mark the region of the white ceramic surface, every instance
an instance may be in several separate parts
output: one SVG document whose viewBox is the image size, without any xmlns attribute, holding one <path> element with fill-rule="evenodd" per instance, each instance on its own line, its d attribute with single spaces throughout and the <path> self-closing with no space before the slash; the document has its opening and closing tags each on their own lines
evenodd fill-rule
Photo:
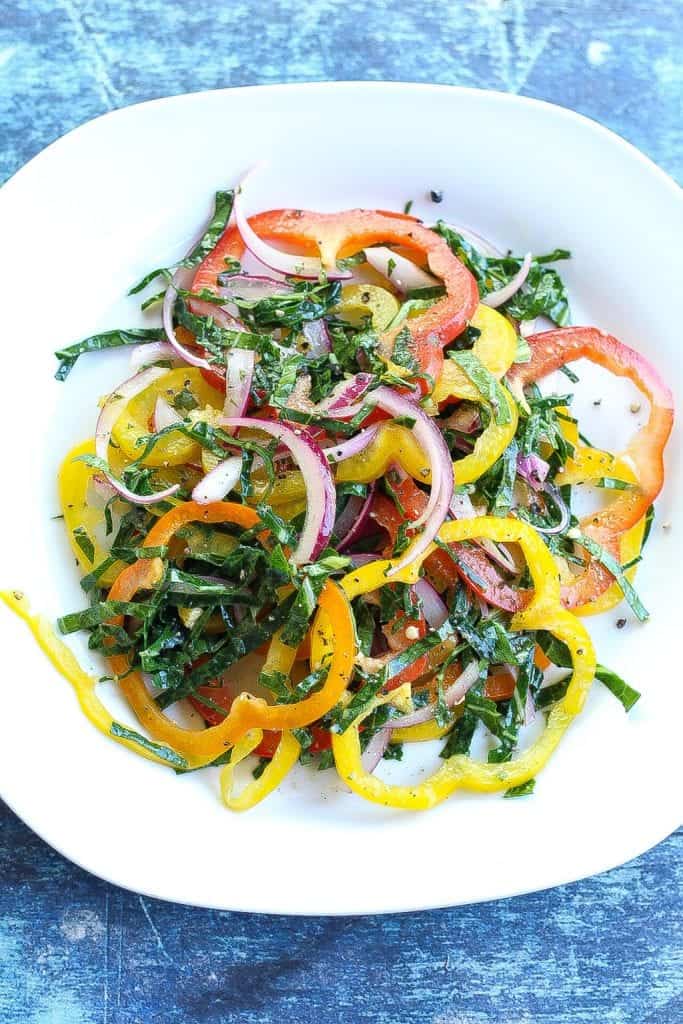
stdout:
<svg viewBox="0 0 683 1024">
<path fill-rule="evenodd" d="M 253 180 L 250 210 L 288 205 L 333 210 L 356 205 L 400 209 L 411 198 L 417 215 L 460 222 L 519 252 L 568 246 L 576 258 L 563 268 L 573 299 L 574 321 L 597 323 L 647 354 L 682 395 L 679 316 L 683 203 L 676 185 L 636 150 L 595 123 L 568 111 L 525 98 L 445 87 L 351 83 L 239 89 L 175 97 L 119 110 L 76 129 L 35 158 L 0 191 L 0 279 L 3 283 L 3 476 L 1 585 L 24 589 L 36 609 L 53 618 L 84 603 L 57 510 L 55 471 L 67 448 L 93 431 L 96 398 L 125 376 L 125 353 L 84 357 L 65 384 L 55 383 L 53 350 L 99 329 L 145 322 L 125 289 L 147 270 L 180 256 L 209 209 L 213 190 L 234 183 L 243 170 L 264 157 L 269 168 Z M 624 674 L 644 695 L 630 716 L 598 685 L 529 799 L 459 795 L 424 815 L 370 806 L 344 790 L 334 774 L 298 769 L 274 797 L 241 817 L 222 810 L 212 771 L 179 778 L 107 741 L 81 716 L 70 688 L 52 669 L 17 618 L 0 606 L 3 675 L 0 726 L 0 792 L 17 813 L 56 849 L 99 876 L 143 893 L 183 902 L 248 911 L 339 914 L 407 910 L 496 898 L 567 882 L 626 861 L 668 835 L 681 821 L 677 663 L 682 523 L 679 431 L 668 448 L 668 479 L 638 585 L 653 618 L 615 630 L 616 612 L 590 624 L 602 660 Z M 579 366 L 583 390 L 575 403 L 594 442 L 618 444 L 643 417 L 629 412 L 630 391 L 601 372 Z M 86 666 L 101 675 L 102 668 L 79 639 L 70 641 Z M 411 762 L 385 768 L 396 777 L 421 770 Z M 427 199 L 429 188 L 444 189 L 445 201 L 437 208 Z"/>
</svg>

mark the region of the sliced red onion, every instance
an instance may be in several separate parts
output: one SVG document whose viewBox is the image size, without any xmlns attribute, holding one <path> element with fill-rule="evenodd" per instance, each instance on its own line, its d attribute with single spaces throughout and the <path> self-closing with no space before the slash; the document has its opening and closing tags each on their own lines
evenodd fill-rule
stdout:
<svg viewBox="0 0 683 1024">
<path fill-rule="evenodd" d="M 477 661 L 472 661 L 467 667 L 445 691 L 444 698 L 446 704 L 450 709 L 462 701 L 471 687 L 476 683 L 479 677 L 479 666 Z M 435 709 L 435 704 L 430 704 L 406 715 L 388 721 L 385 728 L 388 732 L 400 728 L 405 728 L 425 723 L 434 717 Z"/>
<path fill-rule="evenodd" d="M 497 308 L 502 305 L 515 295 L 524 284 L 528 275 L 531 265 L 532 258 L 529 252 L 524 257 L 519 270 L 509 282 L 501 288 L 490 293 L 481 300 L 482 303 L 492 308 Z"/>
<path fill-rule="evenodd" d="M 375 424 L 365 428 L 352 437 L 338 444 L 334 444 L 323 449 L 325 456 L 331 464 L 338 464 L 360 453 L 366 449 L 375 438 L 379 429 L 379 424 Z"/>
<path fill-rule="evenodd" d="M 564 501 L 558 489 L 553 485 L 546 482 L 539 489 L 548 495 L 560 513 L 560 519 L 558 523 L 550 527 L 541 526 L 534 523 L 534 527 L 538 532 L 548 535 L 563 533 L 569 525 L 570 519 L 570 511 L 567 505 Z"/>
<path fill-rule="evenodd" d="M 477 514 L 469 494 L 465 492 L 454 492 L 449 503 L 449 511 L 455 519 L 466 519 L 475 518 Z"/>
<path fill-rule="evenodd" d="M 372 481 L 365 499 L 356 496 L 352 496 L 346 506 L 335 527 L 337 535 L 341 538 L 336 546 L 340 552 L 354 543 L 361 536 L 366 525 L 376 490 L 376 481 Z"/>
<path fill-rule="evenodd" d="M 519 322 L 519 332 L 523 338 L 527 338 L 536 333 L 538 330 L 537 323 L 539 318 L 535 318 L 530 320 L 523 320 Z"/>
<path fill-rule="evenodd" d="M 253 376 L 255 363 L 255 353 L 248 349 L 232 348 L 226 354 L 226 395 L 223 412 L 225 416 L 243 416 L 247 408 Z"/>
<path fill-rule="evenodd" d="M 385 727 L 374 734 L 362 755 L 361 762 L 365 771 L 371 774 L 379 764 L 386 750 L 390 740 L 391 731 Z"/>
<path fill-rule="evenodd" d="M 240 477 L 242 462 L 241 456 L 231 456 L 214 467 L 194 488 L 192 492 L 192 499 L 200 504 L 207 504 L 222 500 L 236 485 Z"/>
<path fill-rule="evenodd" d="M 189 289 L 193 278 L 193 270 L 188 268 L 180 268 L 174 275 L 166 291 L 162 308 L 162 323 L 169 342 L 178 357 L 190 365 L 207 370 L 213 369 L 211 364 L 206 360 L 182 345 L 177 339 L 173 322 L 173 312 L 178 293 L 177 288 Z"/>
<path fill-rule="evenodd" d="M 104 474 L 96 473 L 91 477 L 91 483 L 94 490 L 100 498 L 106 501 L 109 500 L 118 493 L 113 485 L 108 478 Z"/>
<path fill-rule="evenodd" d="M 336 497 L 334 482 L 325 454 L 318 444 L 301 428 L 294 429 L 280 422 L 256 418 L 228 417 L 221 420 L 221 425 L 229 427 L 243 427 L 260 430 L 276 438 L 287 447 L 303 475 L 307 494 L 307 505 L 304 526 L 297 547 L 292 556 L 294 563 L 301 564 L 314 560 L 323 549 L 330 538 L 335 519 Z"/>
<path fill-rule="evenodd" d="M 331 413 L 337 413 L 341 410 L 346 414 L 349 407 L 355 404 L 363 397 L 374 380 L 373 375 L 366 373 L 360 372 L 336 385 L 330 395 L 316 406 L 316 411 Z M 353 415 L 357 409 L 353 409 L 349 415 Z"/>
<path fill-rule="evenodd" d="M 448 610 L 441 597 L 436 590 L 426 579 L 422 578 L 414 585 L 415 592 L 421 601 L 426 621 L 430 628 L 437 629 L 445 622 L 448 617 Z"/>
<path fill-rule="evenodd" d="M 549 464 L 539 456 L 533 453 L 525 456 L 518 452 L 516 463 L 517 474 L 531 487 L 535 490 L 539 490 L 545 481 L 550 469 Z"/>
<path fill-rule="evenodd" d="M 484 551 L 495 564 L 513 574 L 519 573 L 518 567 L 503 544 L 497 544 L 487 538 L 478 538 L 473 542 Z"/>
<path fill-rule="evenodd" d="M 182 417 L 163 397 L 159 396 L 156 400 L 153 416 L 153 428 L 155 432 L 159 432 L 169 426 L 182 422 Z"/>
<path fill-rule="evenodd" d="M 243 198 L 244 180 L 236 191 L 233 210 L 238 231 L 247 249 L 264 265 L 276 271 L 293 276 L 315 279 L 325 276 L 331 279 L 342 279 L 352 277 L 351 272 L 338 269 L 336 265 L 325 267 L 319 257 L 299 256 L 285 253 L 268 244 L 259 237 L 249 223 L 243 207 Z"/>
<path fill-rule="evenodd" d="M 348 556 L 352 565 L 357 568 L 374 561 L 377 561 L 380 557 L 379 555 L 371 553 L 354 553 Z"/>
<path fill-rule="evenodd" d="M 388 279 L 398 291 L 404 294 L 412 290 L 437 286 L 441 284 L 440 280 L 428 273 L 405 257 L 384 246 L 376 246 L 364 250 L 367 262 L 379 273 Z"/>
<path fill-rule="evenodd" d="M 108 450 L 113 428 L 119 417 L 131 399 L 143 391 L 168 371 L 158 367 L 149 367 L 122 383 L 109 396 L 102 407 L 97 422 L 95 436 L 95 451 L 99 459 L 108 464 Z M 180 484 L 175 484 L 158 492 L 148 495 L 138 495 L 127 487 L 112 474 L 107 471 L 107 477 L 117 493 L 131 503 L 143 505 L 153 504 L 175 494 L 180 488 Z"/>
<path fill-rule="evenodd" d="M 532 695 L 531 690 L 527 689 L 525 708 L 524 726 L 530 726 L 534 721 L 536 716 L 536 711 L 534 701 Z"/>
<path fill-rule="evenodd" d="M 160 361 L 165 360 L 169 360 L 177 357 L 176 349 L 168 342 L 159 341 L 136 346 L 131 350 L 130 363 L 131 370 L 136 371 Z"/>
<path fill-rule="evenodd" d="M 225 279 L 218 291 L 220 295 L 230 300 L 237 298 L 252 301 L 258 301 L 265 298 L 271 298 L 277 295 L 285 295 L 293 290 L 290 284 L 266 276 L 238 274 Z"/>
<path fill-rule="evenodd" d="M 311 321 L 303 323 L 302 332 L 307 343 L 306 355 L 316 358 L 331 352 L 331 339 L 325 322 L 323 318 Z"/>
<path fill-rule="evenodd" d="M 392 416 L 409 418 L 414 421 L 413 433 L 420 446 L 429 459 L 431 472 L 431 491 L 426 507 L 412 525 L 418 527 L 424 524 L 424 530 L 415 537 L 400 559 L 388 572 L 388 576 L 394 575 L 417 558 L 432 542 L 445 519 L 454 490 L 453 469 L 449 450 L 440 431 L 434 422 L 412 398 L 401 394 L 389 387 L 382 385 L 365 397 L 364 402 L 381 408 Z M 338 416 L 354 416 L 362 406 L 358 405 L 335 411 Z"/>
<path fill-rule="evenodd" d="M 495 246 L 487 239 L 467 227 L 459 226 L 452 226 L 454 230 L 482 254 L 486 256 L 495 257 L 501 257 L 503 254 L 501 250 Z"/>
</svg>

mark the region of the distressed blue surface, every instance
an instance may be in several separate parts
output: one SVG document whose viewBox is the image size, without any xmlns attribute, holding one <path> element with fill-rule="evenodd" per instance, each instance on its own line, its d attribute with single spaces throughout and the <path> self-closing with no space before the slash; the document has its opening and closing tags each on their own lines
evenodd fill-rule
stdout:
<svg viewBox="0 0 683 1024">
<path fill-rule="evenodd" d="M 129 894 L 92 878 L 49 849 L 6 809 L 0 806 L 0 1023 L 11 1024 L 136 1024 L 157 1019 L 169 1024 L 196 1022 L 438 1024 L 677 1024 L 683 1019 L 683 977 L 680 832 L 643 857 L 608 874 L 556 890 L 492 904 L 396 917 L 340 920 L 269 918 L 181 908 Z M 683 4 L 680 0 L 637 2 L 482 0 L 420 3 L 316 0 L 243 0 L 215 5 L 169 0 L 59 0 L 3 0 L 0 21 L 0 181 L 64 131 L 108 110 L 155 96 L 231 85 L 327 79 L 387 79 L 443 82 L 520 92 L 566 104 L 607 124 L 638 146 L 682 180 Z M 458 870 L 439 862 L 433 870 Z"/>
</svg>

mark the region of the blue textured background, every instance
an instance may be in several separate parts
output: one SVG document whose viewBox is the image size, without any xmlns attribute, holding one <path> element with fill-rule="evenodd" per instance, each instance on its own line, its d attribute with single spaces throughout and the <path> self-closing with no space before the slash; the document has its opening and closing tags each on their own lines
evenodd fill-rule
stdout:
<svg viewBox="0 0 683 1024">
<path fill-rule="evenodd" d="M 181 908 L 130 894 L 92 878 L 49 849 L 6 809 L 0 809 L 0 1022 L 6 1024 L 136 1024 L 157 1019 L 169 1024 L 207 1022 L 363 1024 L 679 1024 L 683 1019 L 680 832 L 637 861 L 602 876 L 541 894 L 475 907 L 394 917 L 343 920 L 268 918 Z M 156 96 L 231 85 L 344 78 L 431 81 L 501 89 L 554 100 L 600 120 L 639 146 L 679 180 L 683 179 L 683 2 L 484 0 L 410 3 L 319 0 L 240 0 L 212 5 L 174 0 L 2 0 L 0 20 L 0 181 L 63 132 L 107 110 Z"/>
</svg>

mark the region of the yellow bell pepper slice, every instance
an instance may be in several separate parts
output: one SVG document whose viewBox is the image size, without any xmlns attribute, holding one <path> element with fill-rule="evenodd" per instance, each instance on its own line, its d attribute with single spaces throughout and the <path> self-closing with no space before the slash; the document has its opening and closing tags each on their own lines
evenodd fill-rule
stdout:
<svg viewBox="0 0 683 1024">
<path fill-rule="evenodd" d="M 137 459 L 143 450 L 137 442 L 150 433 L 150 421 L 153 415 L 157 398 L 161 397 L 172 405 L 179 392 L 188 392 L 201 409 L 207 406 L 220 410 L 223 406 L 224 395 L 207 383 L 198 368 L 184 367 L 170 370 L 139 394 L 132 398 L 114 425 L 112 436 L 114 442 L 130 459 Z M 153 467 L 174 466 L 198 460 L 201 450 L 198 444 L 178 432 L 173 432 L 159 440 L 152 450 L 142 461 L 144 465 Z"/>
<path fill-rule="evenodd" d="M 472 348 L 473 353 L 490 373 L 498 379 L 502 378 L 514 361 L 517 348 L 517 337 L 514 329 L 507 319 L 495 310 L 485 305 L 479 304 L 469 324 L 481 331 Z M 432 394 L 432 400 L 438 404 L 451 397 L 455 397 L 481 403 L 481 396 L 478 390 L 461 367 L 451 359 L 445 359 L 443 369 Z"/>
<path fill-rule="evenodd" d="M 384 331 L 397 314 L 400 308 L 400 304 L 394 295 L 385 288 L 375 285 L 360 283 L 342 285 L 339 304 L 331 311 L 357 328 L 361 326 L 369 317 L 374 328 L 379 331 Z"/>
<path fill-rule="evenodd" d="M 59 673 L 72 685 L 83 713 L 100 732 L 141 756 L 156 763 L 177 768 L 188 768 L 187 761 L 168 747 L 148 740 L 131 729 L 116 722 L 96 694 L 97 679 L 89 675 L 82 669 L 73 653 L 56 634 L 49 621 L 42 616 L 31 612 L 29 601 L 23 593 L 16 591 L 0 592 L 0 599 L 26 623 L 39 646 Z"/>
<path fill-rule="evenodd" d="M 244 811 L 253 808 L 277 788 L 296 763 L 302 748 L 290 732 L 283 732 L 275 754 L 259 777 L 248 783 L 238 795 L 234 795 L 234 772 L 237 765 L 253 752 L 264 737 L 261 729 L 250 729 L 232 749 L 230 762 L 222 769 L 220 777 L 221 796 L 225 806 L 234 811 Z"/>
<path fill-rule="evenodd" d="M 576 445 L 574 454 L 568 461 L 559 477 L 560 483 L 573 485 L 595 482 L 604 477 L 612 477 L 625 482 L 637 485 L 637 477 L 630 465 L 622 458 L 609 452 L 580 445 Z M 575 614 L 585 616 L 601 614 L 619 605 L 624 599 L 624 594 L 619 584 L 615 582 L 595 600 L 574 609 Z M 620 537 L 620 562 L 625 565 L 637 558 L 641 551 L 646 523 L 644 517 Z M 626 578 L 632 583 L 636 575 L 637 567 L 635 565 L 625 571 Z M 572 423 L 563 424 L 563 433 L 566 427 L 575 429 L 578 441 L 578 427 Z M 570 434 L 570 440 L 573 435 L 573 430 Z"/>
<path fill-rule="evenodd" d="M 98 471 L 80 461 L 76 461 L 81 455 L 95 455 L 95 445 L 92 439 L 75 446 L 65 457 L 58 474 L 58 485 L 59 499 L 70 544 L 74 555 L 83 573 L 87 574 L 109 557 L 109 551 L 101 539 L 104 528 L 104 520 L 102 508 L 90 503 L 88 493 L 93 478 Z M 101 586 L 110 586 L 125 564 L 118 560 L 104 572 L 100 578 Z M 77 543 L 77 530 L 84 530 L 93 545 L 94 551 L 92 561 Z"/>
<path fill-rule="evenodd" d="M 389 785 L 365 771 L 362 764 L 358 727 L 365 713 L 342 734 L 333 734 L 332 743 L 338 772 L 352 790 L 369 801 L 388 806 L 412 810 L 427 809 L 441 802 L 458 788 L 483 792 L 495 792 L 519 785 L 536 776 L 547 762 L 574 717 L 582 710 L 595 673 L 596 661 L 592 642 L 582 623 L 561 605 L 559 580 L 554 560 L 543 541 L 529 525 L 519 520 L 482 517 L 476 519 L 448 522 L 438 533 L 442 542 L 451 543 L 483 537 L 501 543 L 518 543 L 524 552 L 534 585 L 533 597 L 526 608 L 512 617 L 511 630 L 545 629 L 566 644 L 571 654 L 573 671 L 565 697 L 551 708 L 544 733 L 529 748 L 510 762 L 498 764 L 479 763 L 464 755 L 454 755 L 430 778 L 413 786 Z M 382 585 L 393 562 L 380 561 L 355 569 L 340 582 L 349 600 Z M 392 580 L 415 582 L 419 575 L 420 563 L 431 553 L 429 549 L 422 557 L 392 576 Z M 318 637 L 313 636 L 312 655 L 318 657 Z M 330 627 L 323 616 L 318 629 L 324 631 Z"/>
</svg>

